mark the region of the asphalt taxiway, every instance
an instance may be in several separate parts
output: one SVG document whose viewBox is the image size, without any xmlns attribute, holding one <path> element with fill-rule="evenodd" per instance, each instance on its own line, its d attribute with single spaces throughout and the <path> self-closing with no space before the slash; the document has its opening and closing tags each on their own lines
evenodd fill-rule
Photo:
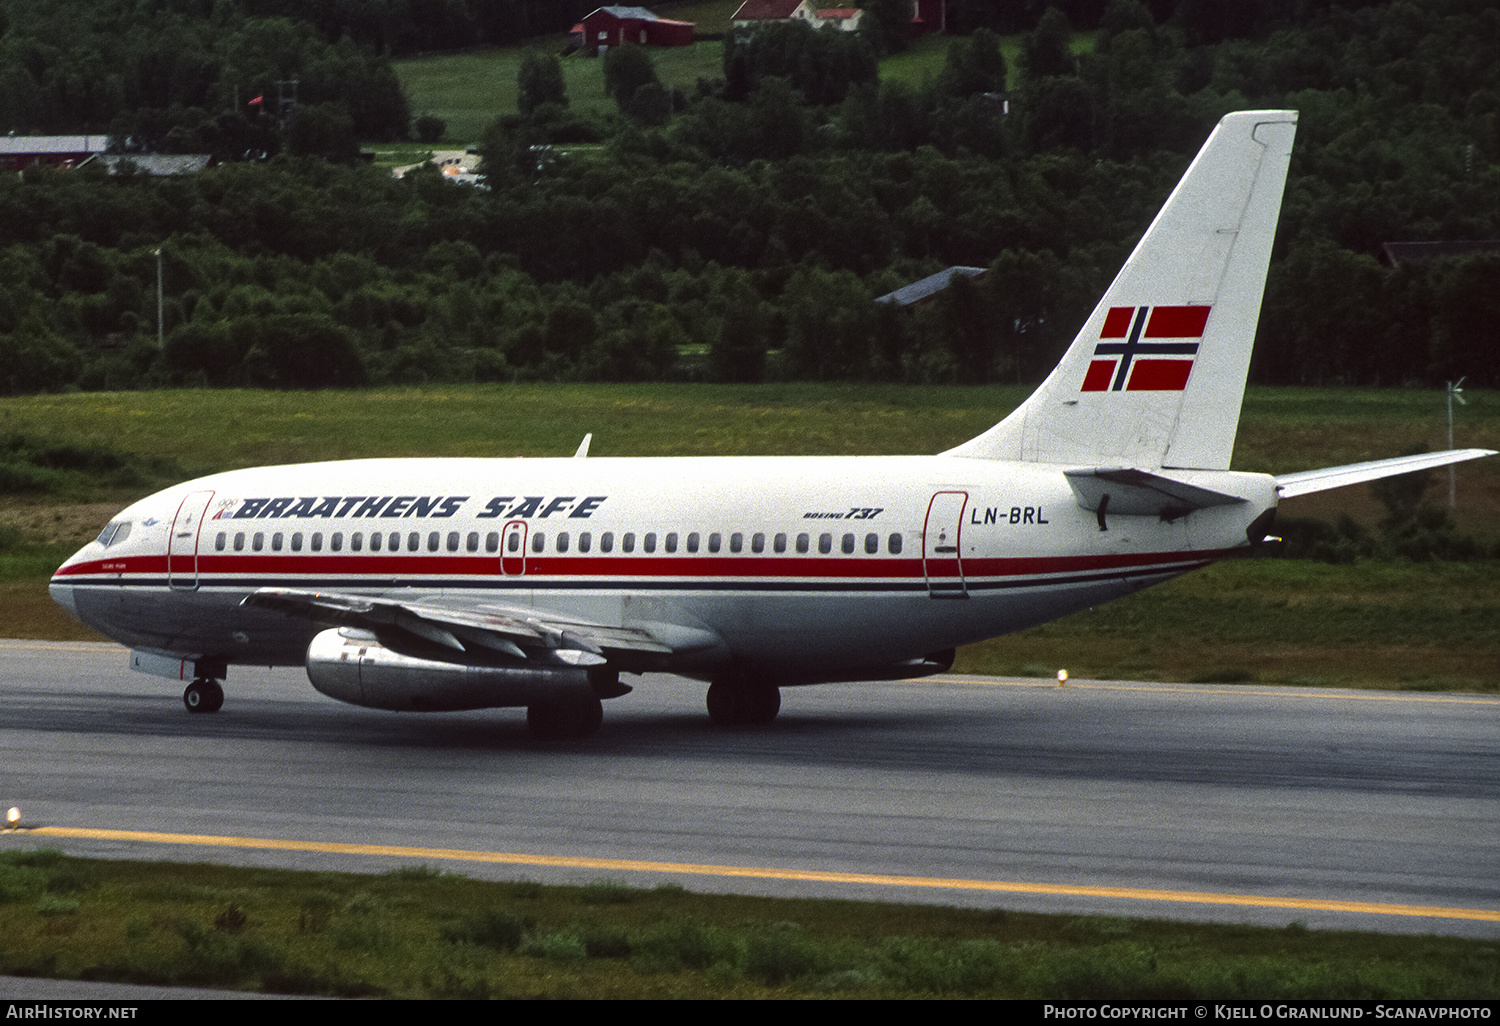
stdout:
<svg viewBox="0 0 1500 1026">
<path fill-rule="evenodd" d="M 379 872 L 414 861 L 486 878 L 573 882 L 607 877 L 646 887 L 669 879 L 694 890 L 829 896 L 1018 909 L 1500 937 L 1500 700 L 1491 697 L 1266 687 L 1039 681 L 958 677 L 785 689 L 781 717 L 765 729 L 716 731 L 703 713 L 703 684 L 665 676 L 626 679 L 636 691 L 606 704 L 604 727 L 591 739 L 542 744 L 527 736 L 522 709 L 434 715 L 384 713 L 338 704 L 314 692 L 300 670 L 231 669 L 222 713 L 187 715 L 177 683 L 129 671 L 124 650 L 111 645 L 0 640 L 0 808 L 19 807 L 23 829 L 0 835 L 0 848 L 56 847 L 74 854 Z"/>
</svg>

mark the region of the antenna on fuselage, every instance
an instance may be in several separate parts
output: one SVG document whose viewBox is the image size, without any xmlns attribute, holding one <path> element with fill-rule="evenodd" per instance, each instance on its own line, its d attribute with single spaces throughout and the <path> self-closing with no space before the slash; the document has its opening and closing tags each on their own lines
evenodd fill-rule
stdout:
<svg viewBox="0 0 1500 1026">
<path fill-rule="evenodd" d="M 592 437 L 592 433 L 586 433 L 574 454 L 574 458 L 581 459 L 587 457 Z"/>
</svg>

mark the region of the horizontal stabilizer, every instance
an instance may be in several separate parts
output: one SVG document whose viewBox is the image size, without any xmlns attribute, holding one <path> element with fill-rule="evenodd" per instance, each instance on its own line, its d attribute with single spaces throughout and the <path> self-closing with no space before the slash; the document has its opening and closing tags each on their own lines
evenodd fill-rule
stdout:
<svg viewBox="0 0 1500 1026">
<path fill-rule="evenodd" d="M 1413 455 L 1280 475 L 1275 478 L 1279 498 L 1287 498 L 1375 480 L 1407 473 L 1411 473 L 1496 454 L 1495 450 L 1477 449 L 1463 449 Z"/>
<path fill-rule="evenodd" d="M 1159 474 L 1128 468 L 1070 469 L 1064 473 L 1082 508 L 1097 512 L 1103 507 L 1112 515 L 1153 515 L 1172 520 L 1196 509 L 1246 502 L 1244 498 L 1188 484 Z"/>
</svg>

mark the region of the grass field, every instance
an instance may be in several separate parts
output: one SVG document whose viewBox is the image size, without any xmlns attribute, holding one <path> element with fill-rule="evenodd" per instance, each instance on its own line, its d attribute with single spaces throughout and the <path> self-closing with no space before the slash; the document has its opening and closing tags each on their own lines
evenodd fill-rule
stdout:
<svg viewBox="0 0 1500 1026">
<path fill-rule="evenodd" d="M 517 113 L 517 78 L 523 47 L 477 49 L 460 53 L 423 55 L 392 62 L 409 99 L 413 118 L 430 113 L 448 123 L 443 145 L 464 146 L 478 141 L 485 127 L 498 116 Z M 653 48 L 650 53 L 659 78 L 667 86 L 692 96 L 699 78 L 710 80 L 723 77 L 721 41 L 702 37 L 726 33 L 739 0 L 710 0 L 706 2 L 656 6 L 663 17 L 694 22 L 699 41 L 688 47 Z M 611 115 L 616 107 L 603 90 L 601 61 L 576 55 L 563 58 L 562 67 L 571 109 L 586 114 Z M 907 52 L 887 58 L 881 62 L 881 77 L 919 86 L 941 72 L 950 38 L 934 35 L 917 40 Z M 1002 36 L 1001 48 L 1013 77 L 1019 61 L 1021 36 Z M 537 40 L 531 45 L 560 55 L 569 43 L 562 35 Z M 1075 52 L 1092 48 L 1092 33 L 1078 33 L 1074 40 Z"/>
<path fill-rule="evenodd" d="M 413 118 L 427 114 L 442 118 L 448 124 L 442 145 L 459 147 L 479 142 L 485 128 L 498 116 L 517 113 L 517 75 L 524 52 L 523 48 L 483 48 L 462 53 L 421 56 L 392 62 L 410 101 Z M 691 96 L 699 78 L 722 78 L 722 44 L 717 41 L 700 41 L 690 46 L 652 50 L 652 57 L 659 80 L 666 86 Z M 607 117 L 615 112 L 616 106 L 603 89 L 602 61 L 574 54 L 561 61 L 570 110 Z M 558 37 L 537 41 L 536 46 L 560 54 L 566 41 Z"/>
<path fill-rule="evenodd" d="M 1254 927 L 1204 925 L 833 900 L 796 900 L 695 894 L 670 884 L 647 890 L 608 880 L 572 887 L 484 882 L 416 866 L 379 875 L 74 859 L 51 851 L 0 851 L 0 973 L 357 997 L 561 998 L 988 997 L 1072 999 L 1493 999 L 1500 994 L 1496 944 L 1492 941 Z"/>
<path fill-rule="evenodd" d="M 101 485 L 82 478 L 54 493 L 0 497 L 0 524 L 24 542 L 0 559 L 0 609 L 11 637 L 91 638 L 48 600 L 44 584 L 53 566 L 100 528 L 114 510 L 160 486 L 218 470 L 265 464 L 373 456 L 561 456 L 571 454 L 585 431 L 594 433 L 592 455 L 871 454 L 938 452 L 984 430 L 1023 397 L 1022 389 L 789 384 L 757 386 L 667 385 L 541 385 L 447 386 L 343 392 L 212 392 L 98 393 L 0 399 L 0 432 L 148 457 L 135 487 Z M 1344 685 L 1417 689 L 1500 690 L 1500 577 L 1492 564 L 1361 563 L 1343 567 L 1284 560 L 1235 560 L 1065 620 L 961 650 L 958 670 L 1045 677 L 1064 667 L 1075 677 Z M 1247 395 L 1236 458 L 1236 469 L 1286 472 L 1447 445 L 1443 397 L 1438 391 L 1253 389 Z M 1463 530 L 1487 539 L 1500 537 L 1499 457 L 1460 466 L 1457 519 Z M 1373 528 L 1384 510 L 1364 486 L 1288 501 L 1284 514 L 1332 519 L 1344 511 Z M 1459 415 L 1458 446 L 1500 447 L 1500 395 L 1473 391 Z M 1430 499 L 1444 499 L 1447 479 L 1435 474 Z"/>
</svg>

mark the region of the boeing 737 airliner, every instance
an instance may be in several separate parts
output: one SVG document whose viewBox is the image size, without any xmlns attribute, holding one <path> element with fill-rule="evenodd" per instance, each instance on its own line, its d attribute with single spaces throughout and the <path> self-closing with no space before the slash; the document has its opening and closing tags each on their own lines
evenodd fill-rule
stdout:
<svg viewBox="0 0 1500 1026">
<path fill-rule="evenodd" d="M 1218 125 L 1055 370 L 1022 406 L 981 436 L 937 456 L 821 458 L 589 458 L 586 439 L 573 459 L 380 459 L 228 471 L 160 492 L 129 507 L 55 573 L 50 593 L 86 624 L 130 647 L 132 667 L 186 680 L 189 711 L 218 710 L 229 665 L 303 665 L 317 690 L 348 703 L 421 712 L 526 705 L 531 729 L 544 738 L 588 734 L 601 723 L 601 699 L 627 694 L 619 674 L 663 670 L 708 681 L 707 708 L 716 724 L 764 723 L 777 715 L 782 685 L 919 676 L 948 668 L 955 646 L 1024 628 L 1161 582 L 1263 540 L 1281 498 L 1491 454 L 1486 450 L 1453 451 L 1273 477 L 1228 470 L 1296 122 L 1294 111 L 1232 113 Z"/>
</svg>

